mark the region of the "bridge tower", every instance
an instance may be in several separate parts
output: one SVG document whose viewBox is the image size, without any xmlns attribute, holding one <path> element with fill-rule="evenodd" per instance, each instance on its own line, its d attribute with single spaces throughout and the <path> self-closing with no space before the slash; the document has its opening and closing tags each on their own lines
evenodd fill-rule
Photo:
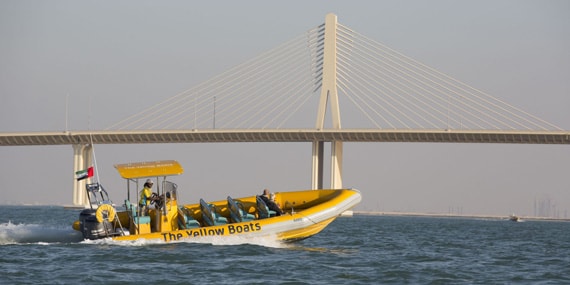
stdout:
<svg viewBox="0 0 570 285">
<path fill-rule="evenodd" d="M 325 22 L 323 60 L 322 71 L 321 92 L 316 123 L 316 129 L 320 130 L 324 129 L 327 107 L 330 101 L 330 110 L 332 118 L 332 129 L 341 129 L 340 113 L 337 89 L 337 16 L 331 13 L 326 15 Z M 324 145 L 324 141 L 314 141 L 312 147 L 312 189 L 323 189 Z M 331 180 L 330 188 L 335 189 L 342 188 L 342 165 L 343 145 L 342 141 L 331 141 L 331 170 L 330 174 Z"/>
</svg>

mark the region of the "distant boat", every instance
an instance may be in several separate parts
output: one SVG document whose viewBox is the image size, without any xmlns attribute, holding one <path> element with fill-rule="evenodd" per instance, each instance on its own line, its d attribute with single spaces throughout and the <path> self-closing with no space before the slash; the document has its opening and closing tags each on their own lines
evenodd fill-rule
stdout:
<svg viewBox="0 0 570 285">
<path fill-rule="evenodd" d="M 509 216 L 509 221 L 517 222 L 520 221 L 520 217 L 517 216 L 513 214 Z"/>
</svg>

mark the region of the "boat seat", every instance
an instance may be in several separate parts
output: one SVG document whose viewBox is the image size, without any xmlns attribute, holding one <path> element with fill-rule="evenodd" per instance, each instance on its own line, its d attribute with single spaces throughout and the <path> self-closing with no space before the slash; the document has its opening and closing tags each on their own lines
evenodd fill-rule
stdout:
<svg viewBox="0 0 570 285">
<path fill-rule="evenodd" d="M 138 217 L 134 217 L 134 220 L 133 218 L 135 224 L 150 224 L 151 221 L 150 216 L 136 216 Z"/>
<path fill-rule="evenodd" d="M 200 225 L 198 221 L 193 218 L 186 216 L 186 228 L 195 228 L 200 227 Z"/>
<path fill-rule="evenodd" d="M 136 206 L 132 205 L 130 201 L 127 199 L 125 199 L 125 207 L 127 211 L 131 213 L 130 215 L 133 217 L 135 217 L 137 215 L 137 211 Z"/>
<path fill-rule="evenodd" d="M 246 221 L 250 221 L 255 219 L 254 215 L 248 213 L 245 209 L 243 205 L 240 201 L 236 201 L 229 196 L 227 197 L 228 207 L 228 208 L 230 212 L 230 222 L 235 223 Z"/>
<path fill-rule="evenodd" d="M 272 217 L 276 216 L 277 213 L 275 211 L 269 210 L 269 209 L 266 204 L 260 196 L 256 196 L 256 200 L 258 213 L 258 218 L 261 219 Z"/>
<path fill-rule="evenodd" d="M 218 213 L 217 208 L 215 205 L 211 204 L 208 206 L 210 206 L 212 213 L 214 217 L 215 225 L 218 225 L 227 224 L 228 222 L 227 218 Z"/>
<path fill-rule="evenodd" d="M 135 224 L 150 224 L 150 216 L 138 216 L 137 209 L 137 207 L 133 205 L 132 204 L 127 198 L 125 201 L 125 207 L 132 217 Z"/>
<path fill-rule="evenodd" d="M 200 205 L 202 218 L 203 222 L 203 226 L 211 226 L 218 225 L 227 224 L 227 219 L 217 213 L 215 205 L 209 204 L 208 204 L 202 199 L 200 199 Z"/>
<path fill-rule="evenodd" d="M 180 219 L 179 220 L 179 227 L 185 229 L 201 227 L 198 221 L 194 219 L 191 215 L 188 214 L 187 209 L 186 211 L 184 207 L 179 207 L 178 215 L 182 218 Z"/>
</svg>

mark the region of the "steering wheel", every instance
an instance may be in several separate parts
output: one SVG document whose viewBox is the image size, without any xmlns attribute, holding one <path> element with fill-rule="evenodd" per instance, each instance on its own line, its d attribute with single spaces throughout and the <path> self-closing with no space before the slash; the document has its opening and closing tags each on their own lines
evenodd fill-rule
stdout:
<svg viewBox="0 0 570 285">
<path fill-rule="evenodd" d="M 155 205 L 155 207 L 160 208 L 162 206 L 162 202 L 163 200 L 161 196 L 154 192 L 153 192 L 150 197 L 150 203 Z"/>
</svg>

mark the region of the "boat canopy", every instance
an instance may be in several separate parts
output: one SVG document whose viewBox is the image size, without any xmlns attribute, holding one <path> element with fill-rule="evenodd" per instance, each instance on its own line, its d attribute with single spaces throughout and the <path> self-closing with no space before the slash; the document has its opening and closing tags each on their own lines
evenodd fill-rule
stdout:
<svg viewBox="0 0 570 285">
<path fill-rule="evenodd" d="M 178 175 L 182 174 L 184 170 L 178 162 L 174 160 L 165 160 L 161 161 L 139 162 L 134 163 L 120 164 L 114 165 L 117 170 L 121 176 L 126 179 L 131 179 L 153 177 L 167 176 Z"/>
</svg>

